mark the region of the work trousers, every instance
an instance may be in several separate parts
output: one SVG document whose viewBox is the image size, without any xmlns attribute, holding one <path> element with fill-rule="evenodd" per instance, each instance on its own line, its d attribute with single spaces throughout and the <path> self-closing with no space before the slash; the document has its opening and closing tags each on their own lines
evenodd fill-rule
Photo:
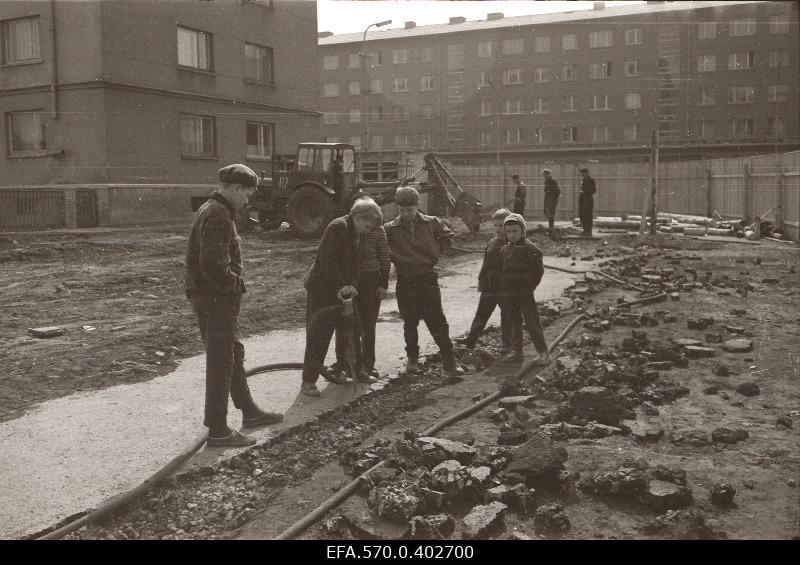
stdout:
<svg viewBox="0 0 800 565">
<path fill-rule="evenodd" d="M 481 292 L 478 305 L 467 339 L 469 343 L 474 345 L 482 333 L 495 309 L 499 304 L 499 298 L 497 293 L 491 292 Z M 508 320 L 507 312 L 501 308 L 501 333 L 503 346 L 507 347 L 511 347 L 512 343 L 512 328 Z"/>
<path fill-rule="evenodd" d="M 505 293 L 501 298 L 501 307 L 505 312 L 511 326 L 513 346 L 515 350 L 521 351 L 523 346 L 523 324 L 529 334 L 538 353 L 543 354 L 547 351 L 547 347 L 538 313 L 537 306 L 534 299 L 533 291 Z"/>
<path fill-rule="evenodd" d="M 334 293 L 318 293 L 309 291 L 307 295 L 306 330 L 306 343 L 302 376 L 304 382 L 316 383 L 323 366 L 330 342 L 335 330 L 342 331 L 341 324 L 341 314 L 335 311 L 322 315 L 317 319 L 317 323 L 312 325 L 312 320 L 317 313 L 326 308 L 341 305 Z M 344 349 L 342 349 L 342 358 L 344 358 Z"/>
<path fill-rule="evenodd" d="M 360 322 L 357 332 L 356 338 L 358 342 L 364 368 L 369 371 L 373 369 L 376 360 L 375 345 L 376 325 L 380 307 L 380 301 L 377 296 L 377 292 L 379 285 L 380 272 L 361 272 L 357 288 L 358 294 L 355 300 L 357 315 Z M 337 327 L 336 336 L 336 360 L 337 368 L 344 369 L 345 363 L 345 340 L 341 331 Z"/>
<path fill-rule="evenodd" d="M 398 274 L 396 292 L 399 312 L 404 324 L 404 334 L 407 356 L 416 358 L 419 354 L 418 335 L 418 327 L 420 320 L 424 321 L 431 335 L 443 354 L 451 353 L 454 348 L 449 336 L 449 326 L 442 308 L 441 295 L 436 272 L 417 276 L 411 276 Z"/>
<path fill-rule="evenodd" d="M 593 216 L 594 198 L 591 196 L 579 196 L 579 217 L 584 234 L 591 234 L 593 225 Z"/>
<path fill-rule="evenodd" d="M 525 201 L 520 201 L 522 202 L 515 202 L 513 208 L 513 213 L 518 214 L 524 217 L 525 207 Z"/>
<path fill-rule="evenodd" d="M 230 395 L 237 409 L 251 411 L 257 407 L 251 396 L 244 370 L 244 345 L 239 341 L 238 330 L 238 317 L 241 300 L 241 294 L 231 295 L 195 295 L 190 297 L 190 301 L 197 316 L 200 330 L 206 351 L 206 387 L 204 425 L 213 429 L 227 428 L 228 395 Z"/>
<path fill-rule="evenodd" d="M 549 226 L 552 230 L 554 227 L 554 220 L 559 196 L 552 197 L 552 196 L 545 195 L 544 202 L 544 214 L 548 221 Z"/>
</svg>

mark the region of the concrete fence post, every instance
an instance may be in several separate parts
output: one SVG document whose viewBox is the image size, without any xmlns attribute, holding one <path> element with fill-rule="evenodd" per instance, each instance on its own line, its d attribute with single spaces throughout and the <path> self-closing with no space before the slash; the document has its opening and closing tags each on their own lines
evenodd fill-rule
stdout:
<svg viewBox="0 0 800 565">
<path fill-rule="evenodd" d="M 98 220 L 98 227 L 109 227 L 111 224 L 111 216 L 110 191 L 109 187 L 99 187 L 95 189 L 96 197 Z"/>
<path fill-rule="evenodd" d="M 778 169 L 776 173 L 777 187 L 776 197 L 777 201 L 776 216 L 775 224 L 778 231 L 783 232 L 783 214 L 784 192 L 784 173 L 782 167 L 782 162 L 778 159 L 777 167 Z"/>
<path fill-rule="evenodd" d="M 705 171 L 705 179 L 706 189 L 705 193 L 706 205 L 706 213 L 707 217 L 712 217 L 714 209 L 713 206 L 713 176 L 711 167 L 707 167 Z"/>
<path fill-rule="evenodd" d="M 73 188 L 64 189 L 64 228 L 77 228 L 77 191 Z"/>
</svg>

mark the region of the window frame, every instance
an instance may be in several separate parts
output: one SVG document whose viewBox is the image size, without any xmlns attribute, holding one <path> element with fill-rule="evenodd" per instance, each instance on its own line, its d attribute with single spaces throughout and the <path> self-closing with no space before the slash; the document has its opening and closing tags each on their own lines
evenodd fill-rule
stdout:
<svg viewBox="0 0 800 565">
<path fill-rule="evenodd" d="M 717 58 L 716 54 L 710 53 L 712 54 L 702 54 L 697 56 L 697 72 L 702 73 L 717 72 Z M 711 68 L 706 68 L 708 63 L 711 63 Z"/>
<path fill-rule="evenodd" d="M 578 135 L 577 126 L 561 126 L 561 141 L 568 143 L 576 143 L 578 139 Z M 569 133 L 569 140 L 565 137 L 564 133 Z"/>
<path fill-rule="evenodd" d="M 323 89 L 322 98 L 335 98 L 341 95 L 340 85 L 337 81 L 332 83 L 323 83 Z M 335 86 L 336 94 L 328 94 L 327 91 L 329 86 Z"/>
<path fill-rule="evenodd" d="M 348 81 L 348 96 L 356 96 L 361 95 L 361 88 L 362 84 L 361 81 Z M 354 92 L 354 85 L 355 87 L 356 92 Z"/>
<path fill-rule="evenodd" d="M 420 62 L 425 63 L 429 63 L 433 62 L 433 47 L 422 47 L 420 54 Z"/>
<path fill-rule="evenodd" d="M 42 63 L 44 60 L 41 50 L 41 28 L 39 24 L 40 16 L 36 15 L 24 16 L 0 21 L 0 36 L 2 36 L 2 41 L 0 57 L 0 66 L 5 67 L 11 67 Z M 11 44 L 10 37 L 9 26 L 25 20 L 30 20 L 35 22 L 36 30 L 36 45 L 37 56 L 24 59 L 9 59 L 9 53 Z"/>
<path fill-rule="evenodd" d="M 340 65 L 339 62 L 339 57 L 338 53 L 333 55 L 324 55 L 323 60 L 322 71 L 334 71 L 339 70 Z M 335 61 L 334 65 L 329 67 L 328 65 L 328 61 Z"/>
<path fill-rule="evenodd" d="M 362 57 L 361 53 L 349 53 L 348 56 L 348 69 L 360 69 L 362 62 Z M 353 61 L 357 61 L 357 65 L 352 64 Z"/>
<path fill-rule="evenodd" d="M 424 75 L 420 76 L 420 92 L 430 92 L 435 90 L 435 75 L 429 74 L 431 75 Z"/>
<path fill-rule="evenodd" d="M 729 37 L 741 37 L 755 35 L 757 34 L 757 18 L 742 18 L 729 21 Z M 741 32 L 739 28 L 744 24 L 746 24 L 745 32 Z M 749 30 L 752 26 L 752 31 Z"/>
<path fill-rule="evenodd" d="M 408 83 L 408 77 L 393 77 L 392 82 L 392 93 L 405 93 L 409 92 Z M 397 88 L 398 84 L 398 81 L 402 81 L 404 88 L 402 89 Z"/>
<path fill-rule="evenodd" d="M 791 30 L 791 19 L 786 15 L 774 15 L 770 17 L 768 31 L 769 34 L 778 34 L 789 33 Z"/>
<path fill-rule="evenodd" d="M 638 141 L 640 137 L 640 132 L 641 126 L 638 122 L 633 124 L 627 124 L 623 126 L 623 141 Z M 632 137 L 627 135 L 628 128 L 633 128 L 634 135 Z"/>
<path fill-rule="evenodd" d="M 626 28 L 625 31 L 625 46 L 636 45 L 643 45 L 643 28 Z M 629 41 L 629 32 L 634 32 L 634 36 L 633 41 Z"/>
<path fill-rule="evenodd" d="M 608 48 L 613 47 L 613 30 L 598 30 L 594 31 L 589 31 L 589 48 L 594 49 L 604 48 Z M 601 43 L 603 44 L 598 44 L 601 37 L 605 40 Z M 604 44 L 606 39 L 608 39 L 608 44 Z"/>
<path fill-rule="evenodd" d="M 274 124 L 266 122 L 256 122 L 248 120 L 245 122 L 246 138 L 247 136 L 247 126 L 259 126 L 259 147 L 263 139 L 264 127 L 269 133 L 269 151 L 267 155 L 254 155 L 249 153 L 250 144 L 247 144 L 247 138 L 246 141 L 246 159 L 252 161 L 272 161 L 274 153 L 275 142 L 274 133 Z"/>
<path fill-rule="evenodd" d="M 187 71 L 213 75 L 215 73 L 214 40 L 213 33 L 202 30 L 181 25 L 176 25 L 176 32 L 177 62 L 178 69 Z M 208 68 L 182 64 L 180 61 L 180 51 L 179 36 L 181 30 L 204 36 L 206 36 L 207 59 L 209 64 Z"/>
<path fill-rule="evenodd" d="M 773 104 L 780 103 L 784 103 L 788 102 L 788 95 L 789 91 L 788 84 L 769 84 L 767 90 L 767 103 Z M 782 99 L 779 99 L 779 94 L 780 96 L 782 91 Z"/>
<path fill-rule="evenodd" d="M 575 106 L 575 95 L 561 95 L 561 112 L 576 112 L 577 110 Z M 568 98 L 570 102 L 569 108 L 565 108 L 565 102 Z"/>
<path fill-rule="evenodd" d="M 624 100 L 624 110 L 638 110 L 642 108 L 642 104 L 641 93 L 637 92 L 629 92 L 625 93 Z M 638 100 L 638 105 L 633 106 L 629 105 L 629 97 L 636 96 L 635 100 Z"/>
<path fill-rule="evenodd" d="M 552 72 L 550 67 L 536 67 L 534 70 L 534 83 L 539 84 L 549 83 L 551 80 Z"/>
<path fill-rule="evenodd" d="M 772 49 L 768 51 L 768 68 L 772 69 L 785 68 L 790 66 L 790 55 L 788 49 Z"/>
<path fill-rule="evenodd" d="M 605 62 L 595 62 L 589 64 L 589 80 L 607 80 L 611 78 L 611 64 L 610 60 Z M 598 69 L 596 68 L 605 69 L 605 76 L 592 76 L 593 73 L 593 69 Z"/>
<path fill-rule="evenodd" d="M 756 62 L 755 51 L 744 51 L 740 52 L 735 52 L 729 53 L 728 60 L 728 70 L 733 71 L 752 70 L 756 68 Z M 744 55 L 746 66 L 739 66 L 739 60 L 741 55 Z"/>
<path fill-rule="evenodd" d="M 339 118 L 339 111 L 323 111 L 322 121 L 323 125 L 334 125 L 340 123 Z"/>
<path fill-rule="evenodd" d="M 604 93 L 600 94 L 592 94 L 591 103 L 589 110 L 592 111 L 606 111 L 610 110 L 608 93 Z M 596 103 L 599 96 L 603 96 L 604 106 L 598 108 Z"/>
<path fill-rule="evenodd" d="M 398 49 L 392 49 L 392 65 L 403 64 L 408 64 L 409 60 L 409 49 L 405 48 Z"/>
<path fill-rule="evenodd" d="M 549 96 L 541 96 L 535 99 L 533 113 L 538 115 L 545 114 L 550 114 L 552 109 L 551 105 L 551 101 Z"/>
<path fill-rule="evenodd" d="M 751 85 L 731 85 L 729 88 L 729 92 L 728 103 L 738 105 L 755 103 L 755 87 Z M 745 92 L 745 101 L 736 101 L 736 92 L 742 90 Z"/>
<path fill-rule="evenodd" d="M 505 99 L 503 105 L 503 114 L 508 115 L 518 115 L 523 113 L 522 108 L 522 100 L 519 98 L 512 99 Z M 512 102 L 516 102 L 516 111 L 509 111 Z"/>
<path fill-rule="evenodd" d="M 35 157 L 47 155 L 47 145 L 46 124 L 43 118 L 45 112 L 43 108 L 39 108 L 28 110 L 17 110 L 5 112 L 6 136 L 7 147 L 6 154 L 7 157 Z M 34 118 L 33 129 L 35 149 L 15 149 L 13 133 L 14 129 L 14 116 L 22 114 L 32 114 Z"/>
<path fill-rule="evenodd" d="M 579 50 L 579 45 L 578 34 L 573 33 L 571 34 L 565 34 L 561 36 L 561 41 L 562 51 L 575 51 Z M 565 44 L 568 37 L 570 40 L 568 45 L 575 45 L 567 47 Z"/>
<path fill-rule="evenodd" d="M 493 57 L 494 53 L 493 44 L 495 43 L 492 41 L 485 41 L 481 42 L 478 42 L 477 47 L 477 58 L 489 58 Z M 488 53 L 484 52 L 482 55 L 482 49 L 488 46 Z"/>
<path fill-rule="evenodd" d="M 534 53 L 546 53 L 550 52 L 551 48 L 551 36 L 547 35 L 547 36 L 534 37 Z M 540 41 L 543 46 L 543 48 L 540 47 Z"/>
<path fill-rule="evenodd" d="M 520 85 L 523 84 L 522 75 L 522 68 L 514 68 L 512 69 L 504 69 L 502 77 L 502 84 L 506 86 Z M 516 81 L 510 81 L 513 73 L 516 77 Z"/>
<path fill-rule="evenodd" d="M 504 130 L 504 145 L 518 145 L 522 144 L 523 135 L 521 128 L 512 128 Z M 509 136 L 512 132 L 516 134 L 516 140 L 510 140 Z"/>
<path fill-rule="evenodd" d="M 524 54 L 524 38 L 513 38 L 511 39 L 503 39 L 501 45 L 501 54 L 504 56 L 509 56 L 520 55 Z M 511 47 L 519 44 L 519 51 L 515 47 L 512 51 Z"/>
<path fill-rule="evenodd" d="M 245 62 L 245 80 L 249 82 L 267 85 L 275 85 L 274 52 L 274 48 L 264 45 L 246 41 L 244 44 Z M 247 46 L 262 49 L 265 51 L 268 62 L 267 72 L 268 76 L 264 79 L 247 75 L 248 66 L 247 63 Z"/>
<path fill-rule="evenodd" d="M 629 78 L 633 78 L 641 76 L 641 72 L 638 65 L 638 58 L 637 59 L 625 61 L 624 66 L 624 71 L 625 77 Z M 633 63 L 635 68 L 633 73 L 628 73 L 629 64 Z"/>
<path fill-rule="evenodd" d="M 698 30 L 697 39 L 700 40 L 714 39 L 718 37 L 718 27 L 716 21 L 707 21 L 705 22 L 698 22 Z"/>
<path fill-rule="evenodd" d="M 181 153 L 181 158 L 192 159 L 206 159 L 215 160 L 218 158 L 217 153 L 217 134 L 216 121 L 214 116 L 207 116 L 192 114 L 180 113 L 179 120 L 181 131 L 180 149 Z M 184 118 L 191 118 L 203 122 L 208 121 L 211 125 L 211 136 L 210 134 L 211 149 L 211 153 L 197 152 L 185 152 L 182 136 L 183 122 Z"/>
</svg>

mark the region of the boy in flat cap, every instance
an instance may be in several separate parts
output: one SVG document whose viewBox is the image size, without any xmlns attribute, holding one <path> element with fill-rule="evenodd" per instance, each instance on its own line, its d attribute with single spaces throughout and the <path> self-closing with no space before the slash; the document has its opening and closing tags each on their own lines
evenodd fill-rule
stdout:
<svg viewBox="0 0 800 565">
<path fill-rule="evenodd" d="M 578 201 L 579 213 L 579 217 L 582 227 L 584 236 L 588 237 L 592 237 L 593 219 L 594 195 L 596 192 L 596 185 L 595 181 L 591 176 L 588 169 L 584 167 L 579 170 L 582 177 Z"/>
<path fill-rule="evenodd" d="M 254 445 L 256 440 L 228 427 L 227 420 L 228 396 L 232 397 L 235 407 L 243 411 L 243 429 L 282 421 L 283 415 L 264 411 L 252 399 L 246 378 L 244 367 L 244 347 L 238 336 L 238 318 L 242 294 L 246 291 L 243 279 L 243 265 L 240 243 L 234 220 L 237 211 L 245 205 L 259 182 L 255 171 L 242 164 L 233 164 L 219 170 L 219 188 L 199 209 L 192 224 L 187 245 L 185 291 L 197 316 L 201 334 L 206 350 L 206 388 L 204 425 L 209 428 L 207 443 L 210 447 L 241 447 Z"/>
<path fill-rule="evenodd" d="M 548 225 L 549 233 L 552 235 L 554 231 L 554 221 L 557 204 L 561 192 L 558 183 L 552 177 L 552 171 L 546 168 L 541 171 L 544 179 L 544 213 L 548 221 Z"/>
<path fill-rule="evenodd" d="M 543 278 L 544 270 L 541 251 L 526 236 L 526 226 L 524 218 L 517 214 L 509 214 L 504 221 L 504 230 L 509 243 L 501 250 L 503 290 L 501 297 L 501 309 L 506 315 L 512 327 L 512 337 L 514 353 L 512 360 L 523 360 L 523 322 L 539 355 L 534 364 L 545 365 L 550 363 L 550 356 L 545 340 L 534 297 L 534 290 Z"/>
<path fill-rule="evenodd" d="M 518 174 L 513 174 L 512 179 L 516 185 L 514 197 L 513 212 L 524 217 L 527 189 L 526 185 L 521 181 Z"/>
</svg>

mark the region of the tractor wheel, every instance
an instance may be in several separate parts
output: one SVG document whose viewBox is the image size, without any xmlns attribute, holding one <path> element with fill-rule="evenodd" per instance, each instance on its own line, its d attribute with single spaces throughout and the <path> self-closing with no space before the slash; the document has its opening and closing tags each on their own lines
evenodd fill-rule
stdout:
<svg viewBox="0 0 800 565">
<path fill-rule="evenodd" d="M 302 185 L 295 189 L 288 202 L 288 220 L 294 233 L 300 237 L 307 238 L 319 237 L 327 226 L 336 216 L 338 210 L 334 198 L 318 187 L 311 185 Z"/>
</svg>

